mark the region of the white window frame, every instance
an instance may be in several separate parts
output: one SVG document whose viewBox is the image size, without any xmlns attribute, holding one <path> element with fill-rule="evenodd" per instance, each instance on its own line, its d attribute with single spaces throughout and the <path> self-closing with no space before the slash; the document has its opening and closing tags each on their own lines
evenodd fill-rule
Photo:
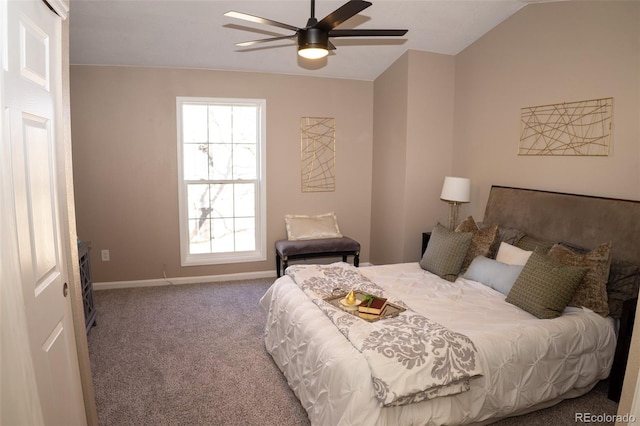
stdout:
<svg viewBox="0 0 640 426">
<path fill-rule="evenodd" d="M 266 259 L 266 203 L 266 99 L 226 98 L 198 97 L 176 97 L 177 128 L 179 213 L 181 266 L 190 266 L 265 261 Z M 183 136 L 182 107 L 186 104 L 199 104 L 208 105 L 217 104 L 245 106 L 249 105 L 258 107 L 259 113 L 257 155 L 257 177 L 258 181 L 256 193 L 256 241 L 255 250 L 220 253 L 203 253 L 193 254 L 189 252 L 189 230 L 187 196 L 187 184 L 194 181 L 185 181 L 183 166 Z"/>
</svg>

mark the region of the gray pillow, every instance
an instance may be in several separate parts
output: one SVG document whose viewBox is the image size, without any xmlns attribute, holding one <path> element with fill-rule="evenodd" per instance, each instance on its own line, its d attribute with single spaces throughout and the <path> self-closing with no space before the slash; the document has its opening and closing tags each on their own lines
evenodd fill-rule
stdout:
<svg viewBox="0 0 640 426">
<path fill-rule="evenodd" d="M 522 271 L 524 266 L 518 265 L 510 265 L 482 256 L 477 256 L 471 263 L 463 277 L 464 278 L 479 282 L 505 295 L 508 295 L 516 280 Z"/>
<path fill-rule="evenodd" d="M 465 272 L 475 257 L 480 256 L 488 257 L 492 251 L 495 251 L 495 246 L 498 236 L 498 225 L 492 225 L 481 228 L 479 228 L 472 216 L 470 216 L 459 224 L 454 231 L 459 232 L 472 232 L 472 237 L 471 244 L 461 268 L 461 271 Z"/>
<path fill-rule="evenodd" d="M 588 269 L 566 265 L 552 259 L 545 255 L 545 249 L 536 247 L 507 296 L 506 301 L 542 319 L 549 319 L 559 317 L 571 300 L 577 288 Z"/>
<path fill-rule="evenodd" d="M 638 297 L 638 290 L 640 286 L 640 267 L 630 262 L 617 259 L 611 259 L 610 271 L 607 284 L 607 295 L 609 311 L 610 316 L 617 319 L 621 318 L 623 304 L 626 300 Z M 578 253 L 585 254 L 591 250 L 566 242 L 561 242 L 562 245 Z"/>
<path fill-rule="evenodd" d="M 438 223 L 433 230 L 426 250 L 422 258 L 419 263 L 422 268 L 439 276 L 449 281 L 455 281 L 460 271 L 463 262 L 471 244 L 472 232 L 455 232 L 448 229 Z"/>
<path fill-rule="evenodd" d="M 586 253 L 579 253 L 559 244 L 554 245 L 548 253 L 549 257 L 567 265 L 582 267 L 587 268 L 587 272 L 570 302 L 570 306 L 585 307 L 604 317 L 609 316 L 609 309 L 607 291 L 606 287 L 610 271 L 612 242 L 607 242 L 602 244 L 593 250 Z"/>
<path fill-rule="evenodd" d="M 607 287 L 610 316 L 614 318 L 621 318 L 622 310 L 622 306 L 625 301 L 632 298 L 638 297 L 640 282 L 640 267 L 630 262 L 614 259 L 612 262 Z"/>
</svg>

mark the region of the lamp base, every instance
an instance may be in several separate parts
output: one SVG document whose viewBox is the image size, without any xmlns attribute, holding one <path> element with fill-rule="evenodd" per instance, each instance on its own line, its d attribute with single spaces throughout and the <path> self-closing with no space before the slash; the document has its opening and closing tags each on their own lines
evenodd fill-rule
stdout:
<svg viewBox="0 0 640 426">
<path fill-rule="evenodd" d="M 449 215 L 449 226 L 448 226 L 451 231 L 454 231 L 455 229 L 458 217 L 458 213 L 459 205 L 461 203 L 455 202 L 449 202 L 450 206 Z"/>
</svg>

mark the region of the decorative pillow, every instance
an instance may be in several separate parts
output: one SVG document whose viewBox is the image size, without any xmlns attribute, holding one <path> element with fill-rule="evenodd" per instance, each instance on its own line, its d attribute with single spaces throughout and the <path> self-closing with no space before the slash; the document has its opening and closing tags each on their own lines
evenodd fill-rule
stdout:
<svg viewBox="0 0 640 426">
<path fill-rule="evenodd" d="M 555 243 L 551 241 L 537 239 L 528 235 L 521 237 L 516 244 L 517 247 L 528 251 L 533 251 L 537 246 L 544 250 L 545 253 L 548 252 Z"/>
<path fill-rule="evenodd" d="M 419 263 L 422 268 L 439 276 L 449 281 L 455 281 L 460 271 L 461 266 L 470 247 L 473 233 L 467 232 L 455 232 L 450 230 L 438 223 L 433 230 L 427 247 L 423 256 Z"/>
<path fill-rule="evenodd" d="M 510 227 L 505 227 L 499 226 L 499 242 L 504 242 L 512 245 L 517 247 L 517 243 L 527 234 L 525 232 L 519 229 Z"/>
<path fill-rule="evenodd" d="M 521 265 L 510 265 L 491 259 L 481 256 L 477 256 L 472 262 L 463 277 L 464 278 L 479 282 L 507 296 L 524 267 Z"/>
<path fill-rule="evenodd" d="M 617 319 L 621 318 L 623 304 L 626 300 L 638 297 L 640 282 L 640 267 L 630 262 L 621 260 L 613 259 L 611 265 L 609 277 L 607 285 L 608 301 L 610 316 Z"/>
<path fill-rule="evenodd" d="M 532 251 L 526 251 L 507 243 L 503 242 L 500 244 L 496 258 L 497 261 L 511 265 L 525 265 L 532 253 Z"/>
<path fill-rule="evenodd" d="M 559 317 L 569 303 L 588 268 L 581 268 L 562 264 L 550 258 L 544 254 L 544 249 L 536 248 L 531 255 L 507 296 L 506 301 L 542 319 L 549 319 Z"/>
<path fill-rule="evenodd" d="M 472 237 L 471 244 L 461 268 L 461 271 L 466 271 L 473 260 L 478 256 L 488 257 L 498 237 L 498 225 L 491 225 L 480 229 L 471 215 L 469 217 L 459 224 L 455 231 L 458 232 L 472 232 Z"/>
<path fill-rule="evenodd" d="M 330 213 L 315 215 L 285 215 L 285 221 L 288 238 L 288 240 L 305 240 L 331 238 L 341 238 L 342 236 L 339 230 L 335 213 Z"/>
<path fill-rule="evenodd" d="M 606 286 L 608 280 L 611 261 L 611 250 L 612 244 L 609 242 L 601 245 L 595 249 L 585 254 L 578 253 L 560 244 L 555 244 L 548 253 L 549 257 L 567 265 L 582 267 L 587 267 L 587 272 L 569 304 L 571 306 L 585 307 L 605 317 L 609 315 L 608 299 Z"/>
</svg>

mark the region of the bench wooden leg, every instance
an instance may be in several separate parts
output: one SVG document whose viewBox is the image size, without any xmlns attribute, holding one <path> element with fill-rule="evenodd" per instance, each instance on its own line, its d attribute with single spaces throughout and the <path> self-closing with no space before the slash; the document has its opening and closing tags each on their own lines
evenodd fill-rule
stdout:
<svg viewBox="0 0 640 426">
<path fill-rule="evenodd" d="M 353 264 L 356 267 L 360 266 L 359 265 L 359 253 L 354 253 L 356 254 L 353 254 L 354 257 Z M 349 255 L 343 255 L 342 257 L 342 261 L 347 263 L 347 259 Z"/>
<path fill-rule="evenodd" d="M 288 267 L 288 257 L 286 256 L 282 257 L 279 253 L 276 253 L 276 264 L 277 278 L 281 277 L 281 272 L 283 273 L 285 272 L 287 267 Z"/>
<path fill-rule="evenodd" d="M 279 278 L 281 275 L 281 258 L 278 252 L 276 252 L 276 265 L 277 277 Z"/>
</svg>

